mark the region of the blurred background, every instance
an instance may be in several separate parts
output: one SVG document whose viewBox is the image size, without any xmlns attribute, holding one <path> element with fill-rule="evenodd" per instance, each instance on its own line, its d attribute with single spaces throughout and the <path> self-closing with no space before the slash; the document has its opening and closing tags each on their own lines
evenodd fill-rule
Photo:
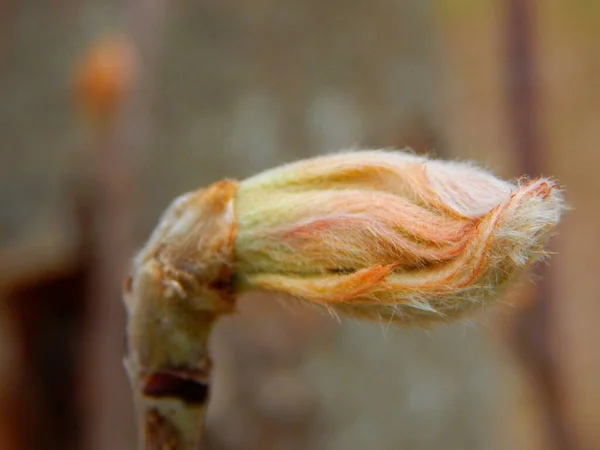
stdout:
<svg viewBox="0 0 600 450">
<path fill-rule="evenodd" d="M 346 148 L 408 147 L 447 158 L 473 159 L 506 179 L 526 174 L 555 176 L 566 189 L 570 211 L 553 243 L 555 255 L 505 298 L 501 306 L 472 321 L 425 330 L 390 328 L 376 324 L 336 321 L 279 296 L 253 295 L 240 299 L 240 313 L 219 322 L 212 342 L 216 374 L 207 418 L 207 449 L 426 450 L 600 449 L 600 260 L 600 175 L 600 1 L 584 0 L 545 2 L 530 0 L 290 0 L 218 1 L 162 0 L 96 1 L 54 0 L 42 2 L 1 0 L 0 9 L 0 449 L 132 449 L 136 444 L 129 387 L 122 365 L 124 316 L 119 293 L 128 258 L 144 241 L 173 197 L 228 176 L 240 179 L 281 163 Z"/>
</svg>

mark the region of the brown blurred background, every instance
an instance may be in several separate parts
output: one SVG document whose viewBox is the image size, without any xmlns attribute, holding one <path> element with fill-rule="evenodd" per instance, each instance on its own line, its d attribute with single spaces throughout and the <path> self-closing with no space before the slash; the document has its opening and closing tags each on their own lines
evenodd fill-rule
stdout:
<svg viewBox="0 0 600 450">
<path fill-rule="evenodd" d="M 600 449 L 600 263 L 600 175 L 600 3 L 594 0 L 546 2 L 530 0 L 325 0 L 249 1 L 131 0 L 127 2 L 56 0 L 42 2 L 0 0 L 0 449 L 120 449 L 136 448 L 129 388 L 121 365 L 124 318 L 118 292 L 127 257 L 143 242 L 172 197 L 225 177 L 242 178 L 280 163 L 350 147 L 408 147 L 448 158 L 474 159 L 507 179 L 526 173 L 553 175 L 566 187 L 570 211 L 563 223 L 548 267 L 539 268 L 497 308 L 474 321 L 426 330 L 400 329 L 365 323 L 340 323 L 278 296 L 253 295 L 240 300 L 240 314 L 220 322 L 214 336 L 215 380 L 207 427 L 207 449 L 421 450 Z M 91 111 L 78 84 L 82 63 L 107 36 L 117 32 L 134 53 L 115 47 L 117 86 L 94 80 L 100 96 L 123 96 L 118 112 Z"/>
</svg>

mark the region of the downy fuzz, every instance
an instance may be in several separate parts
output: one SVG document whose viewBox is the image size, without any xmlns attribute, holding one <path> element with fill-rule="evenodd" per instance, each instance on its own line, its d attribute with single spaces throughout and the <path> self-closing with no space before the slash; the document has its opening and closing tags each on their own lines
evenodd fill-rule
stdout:
<svg viewBox="0 0 600 450">
<path fill-rule="evenodd" d="M 238 229 L 235 241 L 235 272 L 242 288 L 256 288 L 286 293 L 326 307 L 336 314 L 361 318 L 408 323 L 455 318 L 492 300 L 524 269 L 546 255 L 545 245 L 560 219 L 563 208 L 562 192 L 555 182 L 546 178 L 508 183 L 471 164 L 434 160 L 402 152 L 359 151 L 320 157 L 282 166 L 243 181 L 239 187 L 235 201 Z"/>
</svg>

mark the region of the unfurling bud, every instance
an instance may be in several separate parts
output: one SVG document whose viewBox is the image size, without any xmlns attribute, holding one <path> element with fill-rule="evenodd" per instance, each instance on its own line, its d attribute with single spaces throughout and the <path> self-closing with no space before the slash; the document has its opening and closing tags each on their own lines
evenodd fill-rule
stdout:
<svg viewBox="0 0 600 450">
<path fill-rule="evenodd" d="M 125 300 L 129 315 L 128 333 L 129 341 L 128 369 L 137 394 L 144 434 L 151 443 L 158 424 L 169 424 L 169 442 L 179 442 L 183 448 L 195 448 L 200 438 L 199 427 L 208 393 L 210 362 L 207 350 L 208 335 L 216 317 L 233 311 L 235 295 L 243 290 L 260 289 L 286 293 L 324 307 L 337 315 L 409 324 L 454 319 L 489 303 L 523 270 L 546 255 L 545 246 L 560 219 L 564 208 L 561 189 L 551 180 L 542 178 L 513 184 L 500 180 L 473 165 L 433 160 L 401 152 L 361 151 L 314 158 L 267 171 L 240 183 L 224 181 L 177 198 L 163 216 L 152 237 L 134 261 L 132 276 L 126 281 Z M 173 402 L 184 404 L 185 408 L 175 408 Z"/>
<path fill-rule="evenodd" d="M 337 313 L 362 318 L 408 323 L 455 318 L 490 301 L 525 268 L 546 254 L 544 246 L 559 220 L 563 209 L 562 192 L 552 180 L 522 181 L 516 185 L 502 181 L 469 164 L 431 160 L 406 153 L 375 151 L 362 151 L 322 157 L 287 165 L 258 175 L 241 183 L 236 197 L 237 235 L 235 240 L 236 272 L 244 287 L 284 292 L 322 305 Z"/>
</svg>

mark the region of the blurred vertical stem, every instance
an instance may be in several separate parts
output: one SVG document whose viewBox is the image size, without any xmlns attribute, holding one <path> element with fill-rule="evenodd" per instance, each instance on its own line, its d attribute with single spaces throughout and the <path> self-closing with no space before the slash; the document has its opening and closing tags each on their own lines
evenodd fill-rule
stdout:
<svg viewBox="0 0 600 450">
<path fill-rule="evenodd" d="M 130 389 L 123 366 L 125 317 L 121 299 L 121 282 L 132 248 L 135 209 L 133 199 L 135 173 L 149 138 L 150 122 L 150 106 L 152 99 L 152 77 L 162 32 L 164 0 L 130 0 L 124 4 L 129 30 L 123 41 L 132 50 L 134 75 L 130 84 L 125 84 L 114 100 L 119 105 L 108 113 L 110 117 L 91 117 L 96 133 L 88 168 L 92 176 L 91 190 L 95 207 L 95 266 L 89 288 L 90 303 L 87 345 L 85 359 L 88 407 L 85 448 L 92 450 L 123 450 L 131 448 L 133 427 Z M 105 94 L 103 80 L 101 76 L 98 85 L 100 95 Z M 102 113 L 87 110 L 89 115 Z"/>
<path fill-rule="evenodd" d="M 575 436 L 569 426 L 563 401 L 564 393 L 561 386 L 559 362 L 556 353 L 552 323 L 553 304 L 551 280 L 551 274 L 548 266 L 538 265 L 536 273 L 540 280 L 536 287 L 534 299 L 517 319 L 515 330 L 515 350 L 535 382 L 544 422 L 544 426 L 549 443 L 557 450 L 574 450 L 579 448 Z M 509 123 L 512 128 L 514 147 L 522 172 L 531 176 L 537 176 L 545 170 L 540 136 L 538 126 L 538 102 L 536 89 L 534 24 L 536 2 L 529 0 L 506 0 L 506 31 L 508 58 L 508 69 Z"/>
</svg>

